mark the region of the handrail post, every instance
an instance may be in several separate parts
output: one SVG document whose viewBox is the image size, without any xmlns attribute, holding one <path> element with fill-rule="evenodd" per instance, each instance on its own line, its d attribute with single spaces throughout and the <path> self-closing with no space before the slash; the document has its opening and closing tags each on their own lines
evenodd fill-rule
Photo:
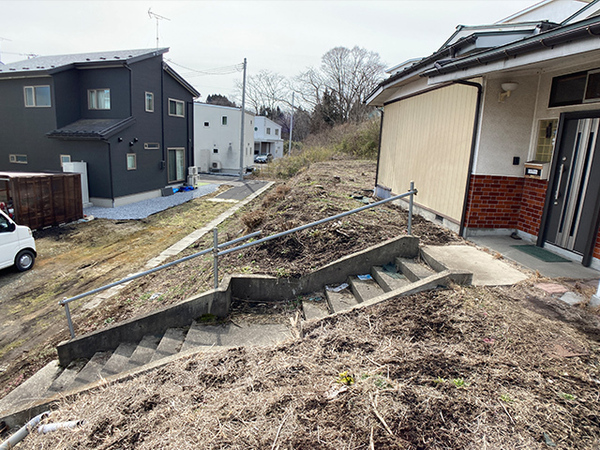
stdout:
<svg viewBox="0 0 600 450">
<path fill-rule="evenodd" d="M 412 235 L 412 225 L 413 207 L 413 203 L 414 193 L 413 195 L 414 187 L 414 181 L 410 181 L 410 187 L 409 192 L 410 190 L 409 203 L 408 224 L 408 235 Z"/>
<path fill-rule="evenodd" d="M 214 289 L 218 289 L 218 252 L 219 254 L 218 245 L 218 229 L 215 227 L 213 230 L 213 267 L 214 285 Z"/>
<path fill-rule="evenodd" d="M 65 312 L 71 337 L 73 340 L 75 337 L 74 329 L 73 325 L 70 312 L 69 305 L 68 303 L 64 303 L 63 305 L 65 309 Z"/>
</svg>

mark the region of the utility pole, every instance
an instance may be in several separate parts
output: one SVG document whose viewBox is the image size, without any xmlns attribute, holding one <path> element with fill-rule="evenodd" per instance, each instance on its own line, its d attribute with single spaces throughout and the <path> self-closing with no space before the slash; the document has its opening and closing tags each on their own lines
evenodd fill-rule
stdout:
<svg viewBox="0 0 600 450">
<path fill-rule="evenodd" d="M 293 131 L 294 117 L 294 92 L 292 92 L 292 106 L 290 122 L 289 142 L 288 149 L 288 156 L 291 156 L 292 138 Z"/>
<path fill-rule="evenodd" d="M 170 21 L 170 19 L 152 12 L 151 13 L 151 8 L 149 8 L 148 13 L 148 14 L 151 19 L 154 18 L 156 21 L 156 47 L 158 50 L 159 46 L 159 20 L 165 20 Z"/>
<path fill-rule="evenodd" d="M 246 75 L 247 61 L 244 57 L 243 68 L 243 83 L 242 94 L 241 117 L 241 126 L 240 149 L 240 173 L 239 180 L 242 181 L 244 180 L 244 137 L 245 115 L 245 106 L 246 84 Z"/>
</svg>

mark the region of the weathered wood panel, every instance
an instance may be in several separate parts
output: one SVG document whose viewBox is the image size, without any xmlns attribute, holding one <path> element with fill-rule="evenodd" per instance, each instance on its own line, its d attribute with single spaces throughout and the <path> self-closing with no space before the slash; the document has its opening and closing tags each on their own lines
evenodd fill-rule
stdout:
<svg viewBox="0 0 600 450">
<path fill-rule="evenodd" d="M 15 221 L 22 225 L 26 225 L 33 229 L 38 229 L 78 220 L 83 217 L 83 209 L 81 193 L 80 174 L 0 174 L 0 178 L 9 180 L 3 186 L 8 185 L 7 193 L 2 192 L 13 205 L 15 212 Z"/>
<path fill-rule="evenodd" d="M 461 218 L 467 178 L 477 99 L 477 89 L 462 85 L 452 85 L 390 104 L 385 106 L 378 178 L 378 184 L 391 188 L 394 193 L 401 193 L 408 189 L 410 181 L 413 180 L 419 192 L 415 200 L 420 205 L 459 223 Z"/>
</svg>

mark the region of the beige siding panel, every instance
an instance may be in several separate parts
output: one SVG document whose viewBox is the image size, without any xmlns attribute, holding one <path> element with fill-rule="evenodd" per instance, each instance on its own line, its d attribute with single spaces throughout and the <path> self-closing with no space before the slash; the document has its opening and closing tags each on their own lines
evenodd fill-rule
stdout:
<svg viewBox="0 0 600 450">
<path fill-rule="evenodd" d="M 391 188 L 395 194 L 407 191 L 412 179 L 419 192 L 415 200 L 419 204 L 457 222 L 461 219 L 467 177 L 477 98 L 477 88 L 461 85 L 452 85 L 397 102 L 385 106 L 378 180 L 378 184 Z"/>
</svg>

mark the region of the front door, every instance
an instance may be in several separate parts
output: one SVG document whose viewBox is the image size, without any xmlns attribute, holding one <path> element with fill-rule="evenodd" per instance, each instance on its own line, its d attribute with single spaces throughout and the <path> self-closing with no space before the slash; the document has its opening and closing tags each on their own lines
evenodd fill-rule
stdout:
<svg viewBox="0 0 600 450">
<path fill-rule="evenodd" d="M 546 222 L 545 242 L 573 252 L 583 257 L 583 263 L 588 266 L 595 241 L 598 223 L 598 202 L 600 195 L 600 155 L 598 134 L 600 122 L 600 118 L 573 118 L 564 120 L 558 150 L 555 156 L 556 160 L 553 181 L 548 193 L 548 214 Z"/>
</svg>

